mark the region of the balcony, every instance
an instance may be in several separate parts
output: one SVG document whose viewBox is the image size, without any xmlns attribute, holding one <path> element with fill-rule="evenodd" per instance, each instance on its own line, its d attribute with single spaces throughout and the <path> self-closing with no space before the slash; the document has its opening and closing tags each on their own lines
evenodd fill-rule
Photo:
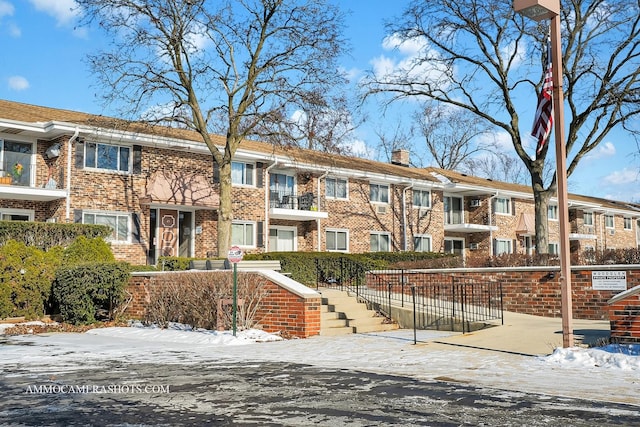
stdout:
<svg viewBox="0 0 640 427">
<path fill-rule="evenodd" d="M 6 172 L 0 172 L 0 199 L 19 200 L 25 200 L 42 202 L 46 202 L 66 198 L 67 192 L 55 180 L 51 179 L 43 185 L 37 187 L 31 184 L 36 182 L 35 172 L 34 168 L 26 168 L 20 176 L 10 174 Z"/>
<path fill-rule="evenodd" d="M 308 220 L 323 219 L 328 217 L 328 212 L 319 211 L 321 207 L 318 201 L 317 196 L 310 192 L 297 195 L 290 191 L 284 191 L 270 191 L 269 208 L 269 216 L 273 219 L 298 220 L 304 221 Z"/>
<path fill-rule="evenodd" d="M 569 234 L 569 240 L 593 240 L 597 239 L 597 235 L 595 233 L 595 229 L 593 225 L 576 225 L 575 223 L 571 223 L 571 230 Z"/>
<path fill-rule="evenodd" d="M 494 225 L 489 225 L 489 218 L 487 214 L 481 215 L 473 215 L 470 222 L 464 222 L 465 211 L 460 211 L 454 210 L 452 211 L 445 211 L 445 223 L 444 228 L 445 232 L 469 233 L 497 231 L 498 227 Z"/>
</svg>

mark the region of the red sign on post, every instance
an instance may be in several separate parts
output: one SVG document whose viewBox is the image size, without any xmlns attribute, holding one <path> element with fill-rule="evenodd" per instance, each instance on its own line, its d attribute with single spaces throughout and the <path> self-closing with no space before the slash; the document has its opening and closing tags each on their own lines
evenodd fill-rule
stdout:
<svg viewBox="0 0 640 427">
<path fill-rule="evenodd" d="M 233 246 L 229 248 L 228 257 L 228 261 L 232 263 L 236 263 L 240 262 L 243 258 L 243 253 L 241 248 L 237 246 Z"/>
</svg>

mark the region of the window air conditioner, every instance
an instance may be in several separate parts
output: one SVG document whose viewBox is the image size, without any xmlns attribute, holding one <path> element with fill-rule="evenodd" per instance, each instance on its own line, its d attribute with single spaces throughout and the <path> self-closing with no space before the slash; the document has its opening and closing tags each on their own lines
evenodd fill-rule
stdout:
<svg viewBox="0 0 640 427">
<path fill-rule="evenodd" d="M 477 199 L 472 199 L 470 202 L 470 207 L 480 207 L 481 205 L 481 200 Z"/>
<path fill-rule="evenodd" d="M 612 235 L 616 234 L 615 233 L 615 231 L 616 230 L 613 229 L 609 230 L 609 234 Z"/>
<path fill-rule="evenodd" d="M 376 213 L 379 214 L 386 214 L 387 210 L 387 206 L 385 205 L 377 205 L 376 208 Z"/>
<path fill-rule="evenodd" d="M 478 248 L 478 243 L 470 243 L 469 245 L 469 249 L 472 250 L 477 250 Z"/>
</svg>

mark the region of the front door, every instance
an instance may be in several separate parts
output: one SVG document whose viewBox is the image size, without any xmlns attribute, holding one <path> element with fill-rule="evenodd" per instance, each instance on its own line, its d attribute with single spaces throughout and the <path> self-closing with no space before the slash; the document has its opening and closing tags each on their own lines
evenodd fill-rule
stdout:
<svg viewBox="0 0 640 427">
<path fill-rule="evenodd" d="M 159 211 L 158 232 L 158 241 L 157 248 L 160 256 L 168 257 L 171 256 L 178 256 L 178 210 L 160 209 Z"/>
</svg>

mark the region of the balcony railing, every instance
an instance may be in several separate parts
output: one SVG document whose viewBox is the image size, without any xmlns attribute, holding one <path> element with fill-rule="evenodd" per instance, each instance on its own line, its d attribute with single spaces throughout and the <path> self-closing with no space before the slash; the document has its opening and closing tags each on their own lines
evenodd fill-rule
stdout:
<svg viewBox="0 0 640 427">
<path fill-rule="evenodd" d="M 276 208 L 296 210 L 315 211 L 319 210 L 318 197 L 311 192 L 307 192 L 300 194 L 294 194 L 293 192 L 284 190 L 286 191 L 270 191 L 270 208 Z"/>
</svg>

